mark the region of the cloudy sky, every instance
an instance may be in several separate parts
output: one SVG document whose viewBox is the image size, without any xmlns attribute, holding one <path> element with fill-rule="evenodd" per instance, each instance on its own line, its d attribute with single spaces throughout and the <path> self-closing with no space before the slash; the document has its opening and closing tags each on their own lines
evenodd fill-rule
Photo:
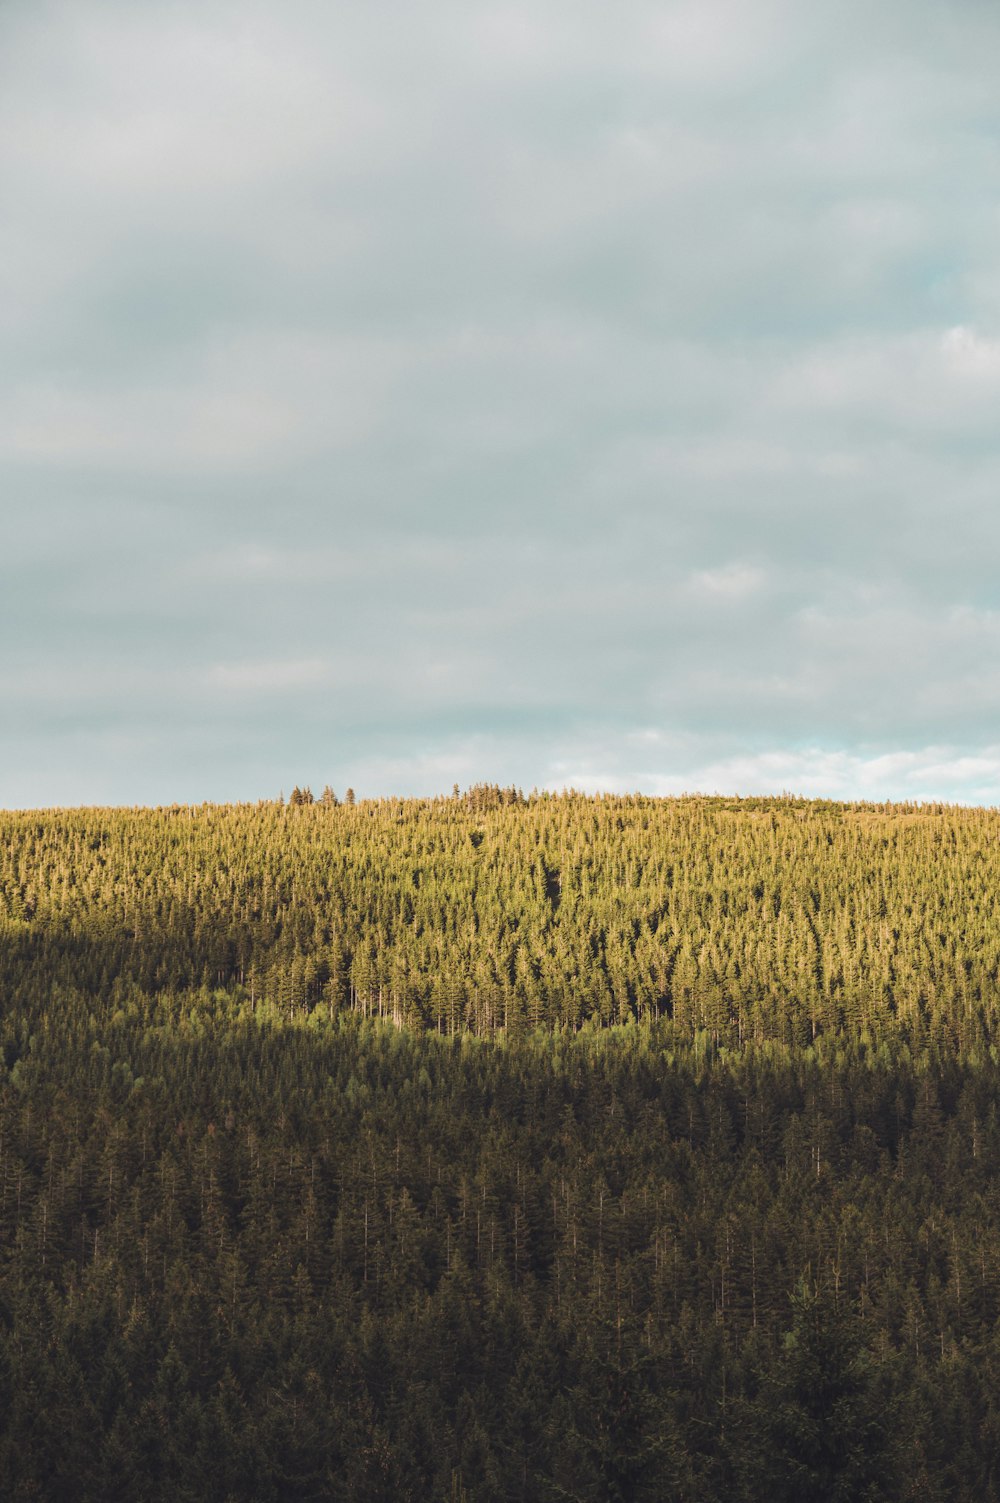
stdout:
<svg viewBox="0 0 1000 1503">
<path fill-rule="evenodd" d="M 302 0 L 111 3 L 5 0 L 0 18 L 0 805 L 195 801 L 271 797 L 298 781 L 367 793 L 433 793 L 482 779 L 531 785 L 1000 800 L 1000 12 L 986 0 L 812 0 L 510 0 Z"/>
</svg>

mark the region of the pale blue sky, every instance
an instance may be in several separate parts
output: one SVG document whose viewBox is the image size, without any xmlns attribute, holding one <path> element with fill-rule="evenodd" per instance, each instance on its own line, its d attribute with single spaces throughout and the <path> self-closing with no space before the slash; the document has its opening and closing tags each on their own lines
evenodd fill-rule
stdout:
<svg viewBox="0 0 1000 1503">
<path fill-rule="evenodd" d="M 1000 11 L 983 3 L 709 0 L 615 6 L 584 0 L 222 3 L 6 3 L 0 26 L 0 805 L 269 797 L 299 781 L 373 794 L 443 791 L 481 778 L 532 785 L 1000 800 L 1000 612 Z"/>
</svg>

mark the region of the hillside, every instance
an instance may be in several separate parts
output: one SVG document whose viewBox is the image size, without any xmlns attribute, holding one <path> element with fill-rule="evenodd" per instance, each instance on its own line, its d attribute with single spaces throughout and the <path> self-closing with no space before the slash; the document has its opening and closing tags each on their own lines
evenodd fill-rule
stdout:
<svg viewBox="0 0 1000 1503">
<path fill-rule="evenodd" d="M 0 910 L 7 986 L 36 979 L 100 994 L 129 983 L 149 991 L 205 986 L 271 1002 L 287 1015 L 320 1007 L 328 1016 L 345 1007 L 446 1033 L 668 1018 L 687 1034 L 706 1029 L 716 1043 L 895 1037 L 965 1052 L 987 1048 L 996 1034 L 1000 980 L 1000 813 L 978 810 L 748 800 L 549 797 L 483 787 L 449 800 L 0 814 Z"/>
<path fill-rule="evenodd" d="M 991 811 L 744 800 L 546 797 L 484 787 L 442 800 L 0 814 L 0 1495 L 9 1499 L 524 1500 L 992 1499 L 1000 1487 L 1000 1065 L 997 1052 L 999 816 Z"/>
</svg>

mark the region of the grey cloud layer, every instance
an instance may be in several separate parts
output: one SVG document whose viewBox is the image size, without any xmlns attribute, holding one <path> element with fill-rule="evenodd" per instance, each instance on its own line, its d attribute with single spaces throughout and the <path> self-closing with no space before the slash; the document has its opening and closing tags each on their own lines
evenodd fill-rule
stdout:
<svg viewBox="0 0 1000 1503">
<path fill-rule="evenodd" d="M 1000 358 L 1000 203 L 995 70 L 1000 18 L 973 0 L 951 7 L 819 3 L 536 4 L 10 5 L 0 19 L 0 275 L 0 693 L 0 799 L 12 803 L 256 796 L 303 777 L 378 791 L 434 790 L 469 776 L 659 788 L 710 786 L 995 799 L 1000 626 L 997 602 Z"/>
</svg>

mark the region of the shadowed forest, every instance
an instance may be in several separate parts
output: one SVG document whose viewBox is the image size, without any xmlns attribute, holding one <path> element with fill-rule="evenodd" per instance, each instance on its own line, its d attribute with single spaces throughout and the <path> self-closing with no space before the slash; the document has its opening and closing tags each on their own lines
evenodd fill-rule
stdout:
<svg viewBox="0 0 1000 1503">
<path fill-rule="evenodd" d="M 10 1500 L 555 1500 L 986 1500 L 1000 1497 L 1000 813 L 943 806 L 846 805 L 795 800 L 553 796 L 483 785 L 441 800 L 349 801 L 296 789 L 288 804 L 0 813 L 0 1490 Z"/>
</svg>

